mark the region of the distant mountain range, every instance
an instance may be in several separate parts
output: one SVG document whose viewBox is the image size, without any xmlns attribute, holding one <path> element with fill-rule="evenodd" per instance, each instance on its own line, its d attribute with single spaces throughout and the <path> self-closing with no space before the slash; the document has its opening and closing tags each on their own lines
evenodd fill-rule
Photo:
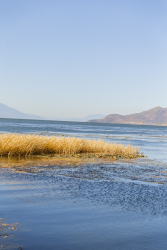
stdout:
<svg viewBox="0 0 167 250">
<path fill-rule="evenodd" d="M 27 119 L 44 120 L 49 120 L 66 121 L 71 121 L 86 122 L 90 119 L 100 119 L 104 118 L 104 115 L 98 114 L 93 115 L 89 115 L 83 118 L 78 118 L 72 117 L 74 118 L 60 117 L 43 117 L 32 114 L 27 114 L 19 111 L 13 108 L 9 107 L 8 106 L 1 103 L 0 104 L 0 118 L 5 118 L 22 119 Z"/>
<path fill-rule="evenodd" d="M 86 122 L 91 119 L 101 119 L 105 117 L 105 115 L 97 114 L 93 114 L 95 115 L 89 115 L 83 118 L 79 118 L 73 117 L 72 118 L 66 117 L 47 117 L 46 119 L 50 120 L 65 121 L 71 121 L 82 122 Z"/>
<path fill-rule="evenodd" d="M 19 111 L 15 109 L 1 103 L 0 104 L 0 118 L 8 118 L 23 119 L 48 120 L 68 121 L 89 122 L 111 123 L 122 124 L 129 124 L 150 125 L 160 125 L 167 126 L 167 108 L 157 107 L 142 112 L 128 115 L 110 114 L 106 116 L 100 114 L 90 115 L 89 115 L 83 118 L 78 118 L 72 117 L 74 118 L 60 117 L 50 117 L 46 118 L 42 117 L 32 114 L 27 114 Z"/>
<path fill-rule="evenodd" d="M 129 124 L 148 125 L 160 125 L 167 126 L 167 108 L 157 107 L 144 111 L 140 113 L 137 113 L 128 115 L 110 114 L 105 117 L 101 119 L 96 119 L 90 120 L 87 122 L 93 122 L 108 123 L 125 124 Z"/>
<path fill-rule="evenodd" d="M 34 119 L 38 120 L 45 119 L 41 117 L 33 114 L 26 114 L 17 110 L 13 108 L 9 107 L 8 106 L 1 103 L 0 104 L 0 118 L 11 118 L 15 119 L 13 118 L 20 119 Z"/>
</svg>

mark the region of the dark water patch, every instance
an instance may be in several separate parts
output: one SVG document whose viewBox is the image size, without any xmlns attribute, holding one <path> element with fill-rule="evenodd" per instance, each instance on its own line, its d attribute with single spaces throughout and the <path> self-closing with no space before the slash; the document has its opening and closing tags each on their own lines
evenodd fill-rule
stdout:
<svg viewBox="0 0 167 250">
<path fill-rule="evenodd" d="M 83 169 L 73 168 L 73 177 L 71 171 L 69 174 L 70 169 L 65 168 L 56 172 L 51 172 L 51 174 L 47 172 L 39 171 L 38 174 L 20 173 L 10 172 L 10 170 L 1 171 L 1 192 L 3 192 L 19 199 L 34 203 L 43 202 L 53 202 L 56 200 L 66 200 L 69 198 L 71 202 L 75 203 L 83 199 L 88 203 L 91 201 L 96 205 L 99 203 L 109 206 L 115 205 L 129 211 L 139 211 L 145 213 L 166 215 L 167 189 L 167 185 L 159 185 L 155 183 L 146 181 L 136 182 L 132 179 L 126 181 L 125 176 L 119 180 L 110 180 L 107 178 L 95 178 L 98 171 L 90 178 L 84 177 L 84 173 Z M 103 171 L 106 171 L 105 167 L 109 166 L 103 166 Z M 119 167 L 118 171 L 122 171 L 122 167 Z M 111 171 L 117 171 L 116 168 Z M 116 172 L 117 176 L 121 174 Z M 90 171 L 97 170 L 95 166 L 95 169 Z M 90 170 L 86 170 L 86 172 Z"/>
</svg>

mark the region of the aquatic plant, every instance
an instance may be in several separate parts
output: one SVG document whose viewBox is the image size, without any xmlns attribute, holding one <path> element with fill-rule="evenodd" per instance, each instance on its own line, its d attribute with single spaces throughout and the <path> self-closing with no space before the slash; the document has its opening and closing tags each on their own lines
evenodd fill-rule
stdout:
<svg viewBox="0 0 167 250">
<path fill-rule="evenodd" d="M 123 144 L 108 143 L 102 140 L 93 140 L 73 137 L 53 136 L 44 136 L 32 134 L 0 134 L 0 156 L 25 156 L 55 154 L 69 155 L 74 154 L 90 153 L 94 153 L 107 154 L 113 156 L 130 156 L 135 157 L 139 152 L 138 148 L 136 147 L 121 145 Z"/>
</svg>

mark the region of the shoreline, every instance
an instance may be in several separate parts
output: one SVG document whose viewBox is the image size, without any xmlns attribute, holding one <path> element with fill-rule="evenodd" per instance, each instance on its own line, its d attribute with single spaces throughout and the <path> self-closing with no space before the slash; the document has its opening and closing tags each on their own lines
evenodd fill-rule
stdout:
<svg viewBox="0 0 167 250">
<path fill-rule="evenodd" d="M 17 157 L 0 157 L 0 168 L 13 168 L 19 171 L 23 171 L 25 167 L 26 168 L 36 167 L 47 166 L 47 167 L 55 165 L 56 166 L 81 166 L 90 164 L 104 164 L 112 162 L 116 162 L 120 160 L 133 160 L 146 157 L 147 156 L 141 155 L 136 155 L 135 157 L 131 157 L 113 156 L 97 154 L 80 154 L 78 155 L 65 155 L 67 156 L 59 155 L 51 155 L 39 156 Z"/>
</svg>

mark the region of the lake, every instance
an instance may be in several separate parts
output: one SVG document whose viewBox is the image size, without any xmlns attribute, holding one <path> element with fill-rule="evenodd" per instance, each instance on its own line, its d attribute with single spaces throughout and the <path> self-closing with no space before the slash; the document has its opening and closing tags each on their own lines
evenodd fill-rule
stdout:
<svg viewBox="0 0 167 250">
<path fill-rule="evenodd" d="M 92 162 L 79 166 L 75 165 L 67 166 L 35 166 L 31 172 L 28 168 L 24 171 L 17 171 L 13 168 L 7 168 L 0 167 L 0 249 L 58 249 L 62 250 L 83 249 L 138 249 L 167 249 L 167 127 L 154 126 L 88 123 L 7 119 L 0 119 L 0 133 L 32 133 L 50 136 L 51 135 L 73 136 L 94 139 L 101 139 L 106 141 L 133 145 L 138 147 L 148 157 L 134 160 L 122 160 L 111 162 Z"/>
</svg>

